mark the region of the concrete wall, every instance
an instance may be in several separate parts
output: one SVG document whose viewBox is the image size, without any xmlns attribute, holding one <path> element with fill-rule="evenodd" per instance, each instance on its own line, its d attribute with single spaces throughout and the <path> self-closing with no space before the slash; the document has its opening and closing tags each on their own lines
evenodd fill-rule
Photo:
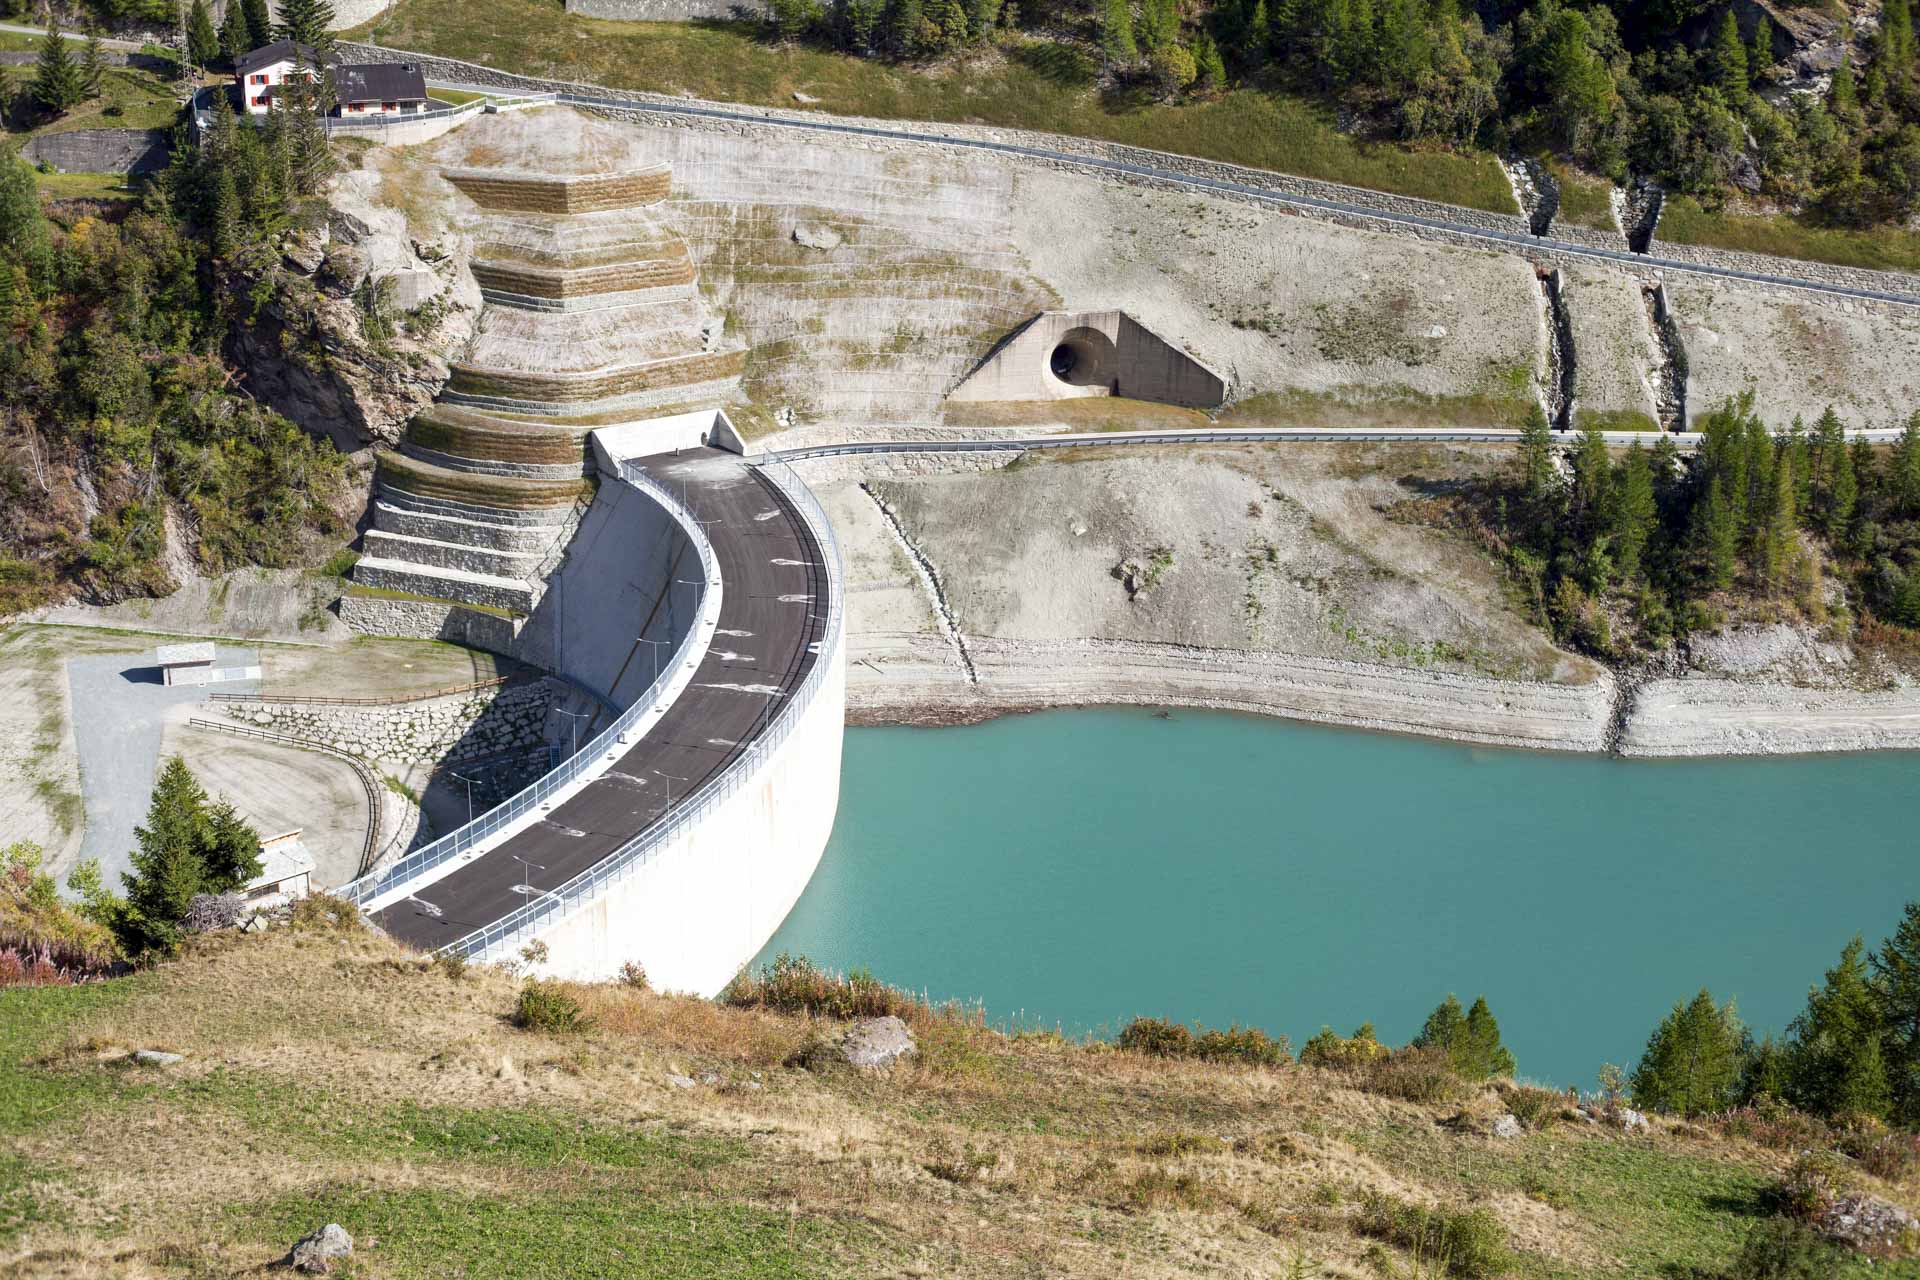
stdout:
<svg viewBox="0 0 1920 1280">
<path fill-rule="evenodd" d="M 763 20 L 768 13 L 767 5 L 759 0 L 566 0 L 566 12 L 594 18 L 635 21 L 685 21 L 697 19 L 731 19 L 753 21 Z"/>
<path fill-rule="evenodd" d="M 538 935 L 550 950 L 545 974 L 581 979 L 607 979 L 629 960 L 642 965 L 657 988 L 713 996 L 767 943 L 807 885 L 831 833 L 837 807 L 844 713 L 845 641 L 824 658 L 829 671 L 790 735 L 753 776 L 683 835 L 592 903 Z"/>
<path fill-rule="evenodd" d="M 142 174 L 156 171 L 167 166 L 170 151 L 167 131 L 154 129 L 85 129 L 39 136 L 29 141 L 20 151 L 32 163 L 45 163 L 62 173 L 109 173 Z"/>
<path fill-rule="evenodd" d="M 1198 408 L 1215 408 L 1226 400 L 1227 386 L 1221 378 L 1122 312 L 1045 312 L 1013 335 L 955 389 L 950 398 L 959 401 L 1005 401 L 1058 399 L 1107 394 Z M 1050 365 L 1056 348 L 1064 345 L 1074 352 L 1073 366 L 1064 378 L 1055 375 Z"/>
<path fill-rule="evenodd" d="M 441 602 L 348 595 L 340 599 L 340 616 L 357 634 L 407 638 L 436 638 L 456 644 L 500 654 L 511 654 L 521 621 Z"/>
<path fill-rule="evenodd" d="M 646 494 L 624 483 L 603 483 L 512 652 L 524 661 L 559 671 L 623 708 L 646 690 L 654 675 L 654 653 L 638 637 L 667 642 L 659 654 L 663 660 L 693 623 L 696 612 L 695 588 L 673 585 L 673 578 L 700 579 L 700 557 L 676 522 Z"/>
</svg>

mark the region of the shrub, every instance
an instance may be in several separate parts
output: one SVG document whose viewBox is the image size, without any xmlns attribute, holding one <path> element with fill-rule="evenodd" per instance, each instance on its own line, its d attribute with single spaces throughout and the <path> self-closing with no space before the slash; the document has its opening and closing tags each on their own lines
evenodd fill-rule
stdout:
<svg viewBox="0 0 1920 1280">
<path fill-rule="evenodd" d="M 1378 1042 L 1371 1023 L 1363 1023 L 1350 1038 L 1341 1038 L 1326 1025 L 1302 1047 L 1300 1058 L 1301 1063 L 1317 1066 L 1341 1068 L 1362 1065 L 1388 1053 L 1387 1048 Z"/>
<path fill-rule="evenodd" d="M 1193 1056 L 1212 1061 L 1236 1061 L 1257 1066 L 1282 1066 L 1291 1060 L 1290 1044 L 1285 1036 L 1274 1038 L 1257 1028 L 1234 1025 L 1225 1030 L 1204 1030 L 1194 1039 Z"/>
<path fill-rule="evenodd" d="M 585 1030 L 592 1024 L 577 998 L 558 983 L 528 980 L 521 988 L 512 1021 L 521 1028 L 551 1034 L 568 1034 Z"/>
<path fill-rule="evenodd" d="M 1151 1056 L 1172 1057 L 1185 1057 L 1193 1053 L 1193 1037 L 1187 1025 L 1143 1017 L 1132 1020 L 1120 1033 L 1117 1042 L 1119 1048 Z"/>
<path fill-rule="evenodd" d="M 1823 1217 L 1841 1195 L 1850 1189 L 1852 1179 L 1843 1157 L 1831 1151 L 1813 1150 L 1799 1156 L 1767 1196 L 1775 1209 L 1783 1216 L 1801 1222 L 1814 1222 Z"/>
<path fill-rule="evenodd" d="M 864 968 L 842 975 L 822 969 L 805 957 L 796 957 L 783 953 L 757 973 L 741 972 L 721 995 L 722 1002 L 737 1008 L 763 1008 L 785 1013 L 821 1015 L 841 1020 L 892 1015 L 908 1021 L 924 1021 L 933 1013 L 924 999 L 882 983 Z"/>
<path fill-rule="evenodd" d="M 649 982 L 644 968 L 635 961 L 623 962 L 618 972 L 618 980 L 621 985 L 637 991 L 649 991 Z"/>
<path fill-rule="evenodd" d="M 1459 1211 L 1442 1208 L 1428 1209 L 1381 1195 L 1370 1196 L 1353 1222 L 1357 1233 L 1382 1240 L 1411 1252 L 1419 1262 L 1462 1280 L 1480 1280 L 1502 1274 L 1512 1262 L 1501 1226 L 1486 1209 Z"/>
<path fill-rule="evenodd" d="M 1528 1085 L 1520 1085 L 1506 1091 L 1504 1099 L 1509 1110 L 1529 1131 L 1540 1132 L 1555 1123 L 1569 1104 L 1566 1095 L 1554 1090 Z"/>
<path fill-rule="evenodd" d="M 1841 1272 L 1848 1259 L 1845 1251 L 1833 1246 L 1799 1223 L 1782 1219 L 1773 1219 L 1756 1226 L 1718 1280 L 1828 1280 Z"/>
<path fill-rule="evenodd" d="M 312 893 L 293 902 L 288 923 L 296 930 L 347 935 L 360 932 L 363 926 L 359 910 L 354 904 L 336 896 L 323 893 Z"/>
<path fill-rule="evenodd" d="M 1920 1170 L 1920 1134 L 1897 1132 L 1877 1136 L 1851 1135 L 1842 1143 L 1842 1150 L 1854 1157 L 1864 1172 L 1888 1182 L 1904 1182 Z"/>
<path fill-rule="evenodd" d="M 468 957 L 462 952 L 448 951 L 435 956 L 434 965 L 448 978 L 457 981 L 464 977 L 469 967 Z"/>
<path fill-rule="evenodd" d="M 1427 1104 L 1457 1101 L 1466 1095 L 1466 1085 L 1454 1072 L 1445 1050 L 1408 1047 L 1373 1058 L 1356 1070 L 1355 1085 L 1366 1092 L 1412 1102 Z"/>
<path fill-rule="evenodd" d="M 1728 1110 L 1709 1118 L 1728 1135 L 1749 1140 L 1773 1150 L 1795 1151 L 1832 1145 L 1834 1134 L 1826 1123 L 1768 1095 L 1762 1095 L 1752 1104 Z"/>
</svg>

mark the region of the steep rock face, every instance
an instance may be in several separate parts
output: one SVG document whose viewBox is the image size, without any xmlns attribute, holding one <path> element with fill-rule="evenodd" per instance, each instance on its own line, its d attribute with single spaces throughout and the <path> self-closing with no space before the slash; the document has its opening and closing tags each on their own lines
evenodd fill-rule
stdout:
<svg viewBox="0 0 1920 1280">
<path fill-rule="evenodd" d="M 471 338 L 480 298 L 459 240 L 429 244 L 412 239 L 403 214 L 379 204 L 373 194 L 374 174 L 357 171 L 339 176 L 328 193 L 329 211 L 325 224 L 291 232 L 269 280 L 253 273 L 229 281 L 242 317 L 230 335 L 230 356 L 246 372 L 248 389 L 263 403 L 349 452 L 397 442 L 414 413 L 432 401 L 449 378 L 449 358 Z"/>
</svg>

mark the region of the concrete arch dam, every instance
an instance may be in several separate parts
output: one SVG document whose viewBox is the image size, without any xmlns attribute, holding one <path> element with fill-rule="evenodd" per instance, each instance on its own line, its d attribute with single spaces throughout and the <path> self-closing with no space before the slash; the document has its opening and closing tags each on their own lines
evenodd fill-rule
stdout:
<svg viewBox="0 0 1920 1280">
<path fill-rule="evenodd" d="M 617 431 L 594 433 L 602 489 L 572 548 L 553 640 L 567 670 L 592 671 L 614 692 L 639 685 L 654 671 L 643 644 L 672 645 L 650 685 L 616 700 L 621 713 L 546 778 L 450 835 L 341 890 L 383 929 L 413 946 L 484 960 L 506 959 L 536 940 L 548 950 L 537 971 L 557 976 L 604 979 L 634 961 L 662 988 L 714 994 L 761 948 L 807 884 L 830 835 L 837 799 L 845 682 L 843 582 L 830 524 L 804 485 L 783 467 L 759 465 L 706 445 L 639 457 L 621 456 Z M 649 640 L 650 621 L 676 592 L 695 603 Z M 625 573 L 650 589 L 622 594 L 615 580 Z"/>
</svg>

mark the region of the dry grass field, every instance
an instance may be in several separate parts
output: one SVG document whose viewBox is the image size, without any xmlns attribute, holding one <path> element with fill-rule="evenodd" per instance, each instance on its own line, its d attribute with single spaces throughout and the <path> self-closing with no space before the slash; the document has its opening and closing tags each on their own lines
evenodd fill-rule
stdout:
<svg viewBox="0 0 1920 1280">
<path fill-rule="evenodd" d="M 1702 1127 L 1662 1123 L 1638 1137 L 1516 1100 L 1513 1085 L 1449 1086 L 1425 1102 L 1383 1095 L 1380 1082 L 1302 1065 L 1244 1066 L 1166 1059 L 1043 1035 L 1004 1036 L 969 1019 L 912 1009 L 920 1056 L 881 1075 L 796 1066 L 823 1028 L 811 1019 L 614 986 L 567 987 L 590 1021 L 583 1030 L 547 1036 L 515 1027 L 516 978 L 495 968 L 455 973 L 318 911 L 265 934 L 203 939 L 177 962 L 109 983 L 0 992 L 0 1277 L 258 1275 L 312 1227 L 338 1220 L 355 1235 L 359 1276 L 1290 1276 L 1716 1276 L 1756 1220 L 1763 1191 L 1788 1158 Z M 1504 1271 L 1413 1257 L 1381 1223 L 1411 1207 L 1473 1218 L 1508 1260 Z M 1532 1117 L 1522 1137 L 1487 1137 L 1489 1119 L 1511 1107 Z M 138 1068 L 127 1056 L 141 1046 L 185 1053 L 174 1067 Z"/>
</svg>

